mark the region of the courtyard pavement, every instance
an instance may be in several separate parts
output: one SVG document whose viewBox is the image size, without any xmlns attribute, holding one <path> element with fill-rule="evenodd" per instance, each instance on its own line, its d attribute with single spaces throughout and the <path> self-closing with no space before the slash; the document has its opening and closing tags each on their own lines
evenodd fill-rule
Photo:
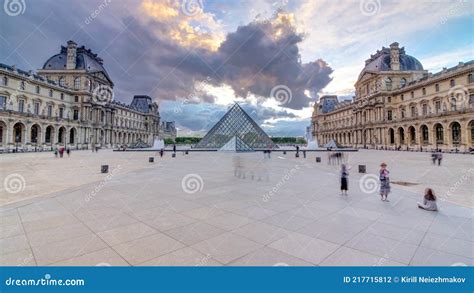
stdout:
<svg viewBox="0 0 474 293">
<path fill-rule="evenodd" d="M 264 159 L 263 154 L 192 153 L 185 155 L 179 152 L 175 159 L 167 152 L 164 158 L 155 157 L 155 163 L 148 163 L 148 157 L 156 153 L 74 152 L 71 158 L 55 159 L 51 153 L 0 155 L 0 178 L 4 182 L 0 194 L 4 203 L 0 210 L 0 265 L 16 265 L 159 266 L 242 266 L 341 266 L 474 265 L 472 190 L 473 156 L 446 154 L 441 167 L 431 165 L 428 153 L 364 151 L 348 154 L 347 162 L 351 166 L 348 197 L 339 194 L 339 167 L 327 164 L 326 153 L 308 153 L 306 158 L 295 158 L 293 153 L 273 153 L 271 159 Z M 388 163 L 392 181 L 414 183 L 409 186 L 393 184 L 389 202 L 382 202 L 377 193 L 377 170 L 381 160 Z M 422 189 L 432 186 L 439 197 L 439 212 L 430 212 L 418 209 L 415 202 L 422 200 Z M 103 162 L 110 165 L 109 174 L 99 174 L 100 166 Z M 361 163 L 367 164 L 367 174 L 357 174 L 357 166 Z M 322 156 L 322 163 L 315 163 L 315 155 Z"/>
</svg>

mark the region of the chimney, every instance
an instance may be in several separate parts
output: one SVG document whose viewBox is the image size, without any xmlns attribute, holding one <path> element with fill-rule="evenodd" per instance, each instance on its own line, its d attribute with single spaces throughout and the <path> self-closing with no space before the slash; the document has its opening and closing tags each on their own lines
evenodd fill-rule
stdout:
<svg viewBox="0 0 474 293">
<path fill-rule="evenodd" d="M 77 69 L 76 68 L 76 62 L 77 44 L 73 41 L 71 40 L 67 42 L 67 60 L 66 69 L 71 70 Z"/>
<path fill-rule="evenodd" d="M 400 55 L 399 44 L 396 42 L 395 42 L 390 45 L 390 64 L 391 70 L 398 71 L 400 70 Z"/>
</svg>

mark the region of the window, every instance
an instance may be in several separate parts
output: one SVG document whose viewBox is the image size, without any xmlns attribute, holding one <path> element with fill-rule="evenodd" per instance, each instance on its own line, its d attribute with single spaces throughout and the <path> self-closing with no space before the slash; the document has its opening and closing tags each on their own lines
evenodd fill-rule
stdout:
<svg viewBox="0 0 474 293">
<path fill-rule="evenodd" d="M 428 115 L 428 108 L 426 104 L 424 104 L 423 103 L 422 108 L 423 115 Z"/>
<path fill-rule="evenodd" d="M 39 115 L 39 108 L 40 104 L 39 102 L 35 102 L 34 105 L 34 113 L 35 115 Z"/>
<path fill-rule="evenodd" d="M 385 86 L 387 90 L 392 90 L 392 79 L 390 78 L 386 78 L 385 81 Z"/>
<path fill-rule="evenodd" d="M 80 78 L 78 77 L 77 76 L 74 80 L 74 89 L 79 90 L 80 88 Z"/>
<path fill-rule="evenodd" d="M 36 94 L 40 94 L 40 87 L 38 86 L 37 85 L 35 90 Z"/>
<path fill-rule="evenodd" d="M 441 91 L 440 90 L 439 84 L 435 84 L 435 91 L 437 92 Z"/>
<path fill-rule="evenodd" d="M 470 94 L 472 95 L 469 95 L 469 105 L 474 105 L 474 94 Z"/>
<path fill-rule="evenodd" d="M 3 86 L 7 86 L 8 84 L 8 79 L 5 75 L 2 79 L 2 84 Z"/>
<path fill-rule="evenodd" d="M 26 86 L 24 81 L 21 81 L 19 87 L 20 90 L 25 90 Z"/>
<path fill-rule="evenodd" d="M 60 107 L 59 110 L 59 118 L 63 118 L 64 112 L 64 108 Z"/>
<path fill-rule="evenodd" d="M 404 78 L 403 77 L 400 81 L 400 87 L 402 88 L 406 86 L 406 79 Z"/>
<path fill-rule="evenodd" d="M 457 102 L 456 98 L 451 98 L 451 111 L 457 111 Z"/>
<path fill-rule="evenodd" d="M 455 122 L 452 125 L 452 140 L 454 144 L 459 144 L 461 140 L 461 128 L 459 123 Z"/>
<path fill-rule="evenodd" d="M 426 125 L 422 125 L 421 129 L 422 135 L 422 140 L 424 144 L 428 144 L 429 143 L 429 139 L 428 128 Z"/>
<path fill-rule="evenodd" d="M 101 122 L 104 122 L 105 116 L 105 114 L 102 110 L 100 116 Z"/>
<path fill-rule="evenodd" d="M 413 100 L 414 97 L 414 93 L 415 92 L 411 91 L 410 95 Z"/>
<path fill-rule="evenodd" d="M 64 95 L 62 92 L 60 95 L 60 99 L 63 100 L 64 100 Z"/>
<path fill-rule="evenodd" d="M 18 111 L 21 113 L 25 112 L 24 111 L 24 100 L 20 99 L 19 102 L 18 107 Z"/>
<path fill-rule="evenodd" d="M 0 96 L 0 110 L 6 110 L 6 101 L 8 99 L 4 96 Z"/>
<path fill-rule="evenodd" d="M 59 81 L 58 79 L 59 85 L 64 87 L 65 85 L 65 78 L 63 77 L 59 77 Z"/>
<path fill-rule="evenodd" d="M 468 77 L 468 83 L 474 83 L 474 78 L 473 74 L 469 74 Z"/>
<path fill-rule="evenodd" d="M 49 97 L 53 97 L 53 91 L 51 88 L 49 91 Z"/>
<path fill-rule="evenodd" d="M 391 97 L 388 97 L 387 100 L 388 103 L 391 103 Z"/>
<path fill-rule="evenodd" d="M 77 109 L 73 111 L 73 120 L 79 120 L 79 112 Z"/>
<path fill-rule="evenodd" d="M 75 96 L 75 102 L 79 102 L 79 97 L 77 96 Z"/>
<path fill-rule="evenodd" d="M 411 117 L 415 117 L 416 115 L 416 108 L 417 107 L 413 106 L 411 108 Z"/>
<path fill-rule="evenodd" d="M 422 88 L 422 95 L 426 95 L 426 88 Z"/>
<path fill-rule="evenodd" d="M 435 127 L 436 137 L 436 142 L 440 144 L 442 144 L 444 141 L 444 137 L 443 128 L 441 124 L 437 124 Z"/>
<path fill-rule="evenodd" d="M 48 117 L 51 118 L 52 116 L 52 107 L 53 109 L 52 105 L 48 105 L 47 112 Z"/>
<path fill-rule="evenodd" d="M 453 87 L 455 86 L 455 81 L 456 80 L 452 79 L 450 81 L 450 86 Z"/>
<path fill-rule="evenodd" d="M 440 101 L 436 101 L 435 103 L 436 113 L 440 113 L 441 111 L 441 103 Z"/>
<path fill-rule="evenodd" d="M 404 95 L 402 93 L 401 95 L 401 101 L 405 100 L 404 99 Z"/>
<path fill-rule="evenodd" d="M 392 110 L 388 110 L 387 113 L 387 120 L 391 121 L 392 119 Z"/>
<path fill-rule="evenodd" d="M 401 113 L 401 117 L 402 119 L 405 118 L 405 109 L 402 108 L 400 111 Z"/>
</svg>

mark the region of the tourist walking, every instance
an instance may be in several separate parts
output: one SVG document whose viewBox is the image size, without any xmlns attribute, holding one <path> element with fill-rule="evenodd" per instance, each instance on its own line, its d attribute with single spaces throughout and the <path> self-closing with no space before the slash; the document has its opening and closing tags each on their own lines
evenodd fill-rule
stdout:
<svg viewBox="0 0 474 293">
<path fill-rule="evenodd" d="M 387 167 L 387 163 L 382 163 L 380 166 L 381 168 L 379 172 L 380 184 L 380 190 L 381 200 L 384 201 L 388 202 L 389 200 L 387 199 L 388 195 L 390 192 L 390 187 L 389 172 L 386 167 Z"/>
<path fill-rule="evenodd" d="M 67 148 L 66 151 L 68 157 L 70 157 L 71 150 L 69 149 L 71 148 Z"/>
<path fill-rule="evenodd" d="M 442 152 L 440 151 L 438 152 L 436 158 L 437 156 L 438 166 L 442 165 L 441 164 L 441 162 L 443 158 Z"/>
<path fill-rule="evenodd" d="M 426 188 L 425 190 L 425 194 L 423 199 L 423 203 L 418 202 L 417 204 L 419 208 L 430 211 L 436 211 L 438 210 L 436 202 L 436 198 L 432 189 L 430 188 Z"/>
<path fill-rule="evenodd" d="M 347 166 L 345 164 L 341 164 L 341 195 L 347 195 L 348 187 L 348 178 L 349 174 Z"/>
<path fill-rule="evenodd" d="M 54 150 L 54 154 L 57 159 L 58 156 L 58 150 L 56 147 Z"/>
<path fill-rule="evenodd" d="M 164 151 L 162 147 L 160 150 L 160 157 L 163 157 Z"/>
<path fill-rule="evenodd" d="M 435 165 L 436 163 L 437 158 L 437 154 L 438 153 L 434 152 L 431 154 L 432 160 L 432 164 Z"/>
<path fill-rule="evenodd" d="M 176 144 L 173 144 L 173 152 L 176 153 Z"/>
</svg>

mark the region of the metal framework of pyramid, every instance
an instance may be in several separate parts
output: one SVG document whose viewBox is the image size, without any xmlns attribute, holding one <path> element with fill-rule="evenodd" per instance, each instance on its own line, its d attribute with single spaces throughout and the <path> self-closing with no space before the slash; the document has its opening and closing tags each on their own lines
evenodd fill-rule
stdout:
<svg viewBox="0 0 474 293">
<path fill-rule="evenodd" d="M 228 152 L 250 152 L 255 151 L 239 138 L 240 137 L 235 136 L 230 140 L 223 146 L 219 149 L 219 151 Z"/>
<path fill-rule="evenodd" d="M 236 103 L 211 129 L 195 147 L 196 148 L 211 149 L 218 149 L 222 147 L 233 138 L 236 137 L 240 140 L 247 146 L 253 149 L 258 149 L 277 148 L 277 146 L 270 138 L 247 113 Z"/>
</svg>

